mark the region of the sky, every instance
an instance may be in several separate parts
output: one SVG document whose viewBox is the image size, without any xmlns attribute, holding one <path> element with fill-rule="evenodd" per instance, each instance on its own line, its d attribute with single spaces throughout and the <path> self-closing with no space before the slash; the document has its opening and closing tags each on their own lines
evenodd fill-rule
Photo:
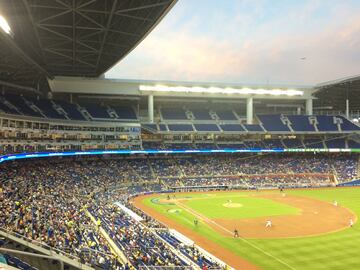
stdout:
<svg viewBox="0 0 360 270">
<path fill-rule="evenodd" d="M 156 80 L 183 81 L 225 82 L 234 83 L 311 85 L 344 77 L 360 74 L 360 0 L 178 0 L 178 2 L 153 31 L 125 58 L 105 74 L 107 78 Z"/>
</svg>

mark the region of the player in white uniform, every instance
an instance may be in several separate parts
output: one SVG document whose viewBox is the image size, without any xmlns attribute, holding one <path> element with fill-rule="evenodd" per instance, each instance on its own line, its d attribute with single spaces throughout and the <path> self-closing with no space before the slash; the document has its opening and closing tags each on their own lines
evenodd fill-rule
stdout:
<svg viewBox="0 0 360 270">
<path fill-rule="evenodd" d="M 349 222 L 349 226 L 352 227 L 353 227 L 354 223 L 352 219 L 350 219 Z"/>
<path fill-rule="evenodd" d="M 333 204 L 334 206 L 338 206 L 338 202 L 335 200 L 334 199 Z"/>
<path fill-rule="evenodd" d="M 267 220 L 265 226 L 267 228 L 271 228 L 272 226 L 272 221 L 271 220 Z"/>
</svg>

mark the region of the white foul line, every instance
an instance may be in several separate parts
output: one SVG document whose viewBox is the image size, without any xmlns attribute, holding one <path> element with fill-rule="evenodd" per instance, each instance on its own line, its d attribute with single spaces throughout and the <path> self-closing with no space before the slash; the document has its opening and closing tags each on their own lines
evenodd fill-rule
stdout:
<svg viewBox="0 0 360 270">
<path fill-rule="evenodd" d="M 203 215 L 190 208 L 183 204 L 178 201 L 176 201 L 176 204 L 188 211 L 190 212 L 201 219 L 211 223 L 220 228 L 224 231 L 232 235 L 234 233 L 231 231 L 219 224 Z M 280 263 L 284 265 L 290 269 L 295 270 L 297 270 L 296 269 L 289 265 L 289 264 L 273 255 L 259 247 L 245 239 L 241 237 L 240 238 L 241 240 L 254 248 L 258 250 L 264 254 L 274 259 Z"/>
</svg>

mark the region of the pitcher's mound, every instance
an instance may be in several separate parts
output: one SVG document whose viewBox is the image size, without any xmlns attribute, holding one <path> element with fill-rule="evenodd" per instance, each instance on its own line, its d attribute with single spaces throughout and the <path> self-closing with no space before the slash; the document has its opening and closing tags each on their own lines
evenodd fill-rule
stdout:
<svg viewBox="0 0 360 270">
<path fill-rule="evenodd" d="M 223 206 L 229 208 L 238 208 L 243 206 L 242 204 L 238 203 L 233 203 L 227 202 L 229 203 L 224 203 Z"/>
</svg>

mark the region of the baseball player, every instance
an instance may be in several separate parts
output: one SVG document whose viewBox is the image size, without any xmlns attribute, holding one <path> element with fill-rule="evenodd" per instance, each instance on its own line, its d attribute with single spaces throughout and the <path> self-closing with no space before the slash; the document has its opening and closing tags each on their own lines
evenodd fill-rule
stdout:
<svg viewBox="0 0 360 270">
<path fill-rule="evenodd" d="M 267 220 L 265 226 L 267 228 L 271 228 L 272 226 L 272 221 L 271 220 Z"/>
</svg>

